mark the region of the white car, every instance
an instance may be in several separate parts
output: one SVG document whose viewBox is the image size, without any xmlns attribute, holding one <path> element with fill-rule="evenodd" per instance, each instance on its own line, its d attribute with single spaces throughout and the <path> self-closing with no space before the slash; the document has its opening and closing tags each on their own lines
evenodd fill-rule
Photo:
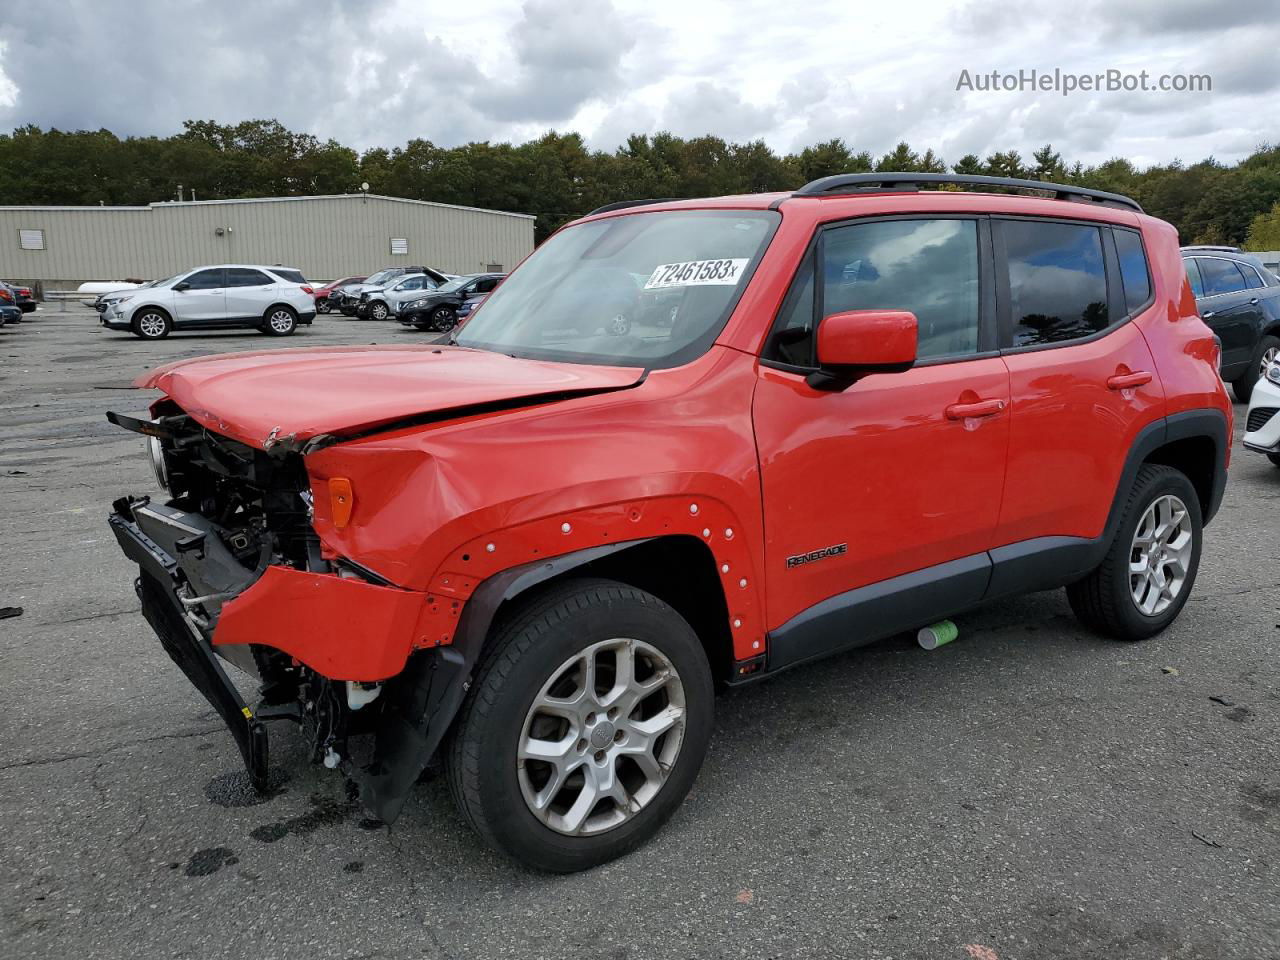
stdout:
<svg viewBox="0 0 1280 960">
<path fill-rule="evenodd" d="M 1267 455 L 1273 464 L 1280 467 L 1280 358 L 1275 358 L 1266 366 L 1264 374 L 1253 389 L 1246 418 L 1246 430 L 1243 437 L 1245 448 Z"/>
<path fill-rule="evenodd" d="M 272 336 L 292 335 L 299 324 L 312 324 L 316 312 L 312 288 L 296 268 L 237 264 L 199 267 L 136 290 L 114 293 L 103 297 L 102 325 L 110 329 L 130 331 L 142 339 L 161 340 L 175 330 L 245 328 L 257 329 Z"/>
</svg>

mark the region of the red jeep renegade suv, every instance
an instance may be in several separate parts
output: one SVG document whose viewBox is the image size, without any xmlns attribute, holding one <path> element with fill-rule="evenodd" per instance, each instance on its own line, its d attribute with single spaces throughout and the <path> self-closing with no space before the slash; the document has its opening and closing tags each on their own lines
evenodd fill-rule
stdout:
<svg viewBox="0 0 1280 960">
<path fill-rule="evenodd" d="M 869 174 L 824 178 L 794 193 L 614 204 L 561 229 L 495 290 L 446 346 L 325 348 L 227 355 L 170 364 L 138 382 L 163 392 L 144 421 L 110 413 L 110 420 L 145 434 L 164 498 L 122 497 L 109 520 L 126 555 L 140 567 L 136 590 L 162 645 L 230 726 L 255 784 L 266 785 L 268 720 L 299 721 L 319 760 L 352 778 L 367 809 L 390 823 L 423 770 L 438 754 L 466 819 L 496 848 L 548 871 L 575 871 L 623 854 L 653 835 L 689 791 L 708 747 L 716 683 L 743 683 L 1018 593 L 1062 587 L 1088 627 L 1124 641 L 1149 637 L 1171 624 L 1193 590 L 1204 527 L 1223 497 L 1232 424 L 1214 337 L 1198 317 L 1174 230 L 1123 197 L 1069 186 L 976 177 Z M 227 678 L 223 660 L 260 677 L 261 692 L 248 703 Z"/>
</svg>

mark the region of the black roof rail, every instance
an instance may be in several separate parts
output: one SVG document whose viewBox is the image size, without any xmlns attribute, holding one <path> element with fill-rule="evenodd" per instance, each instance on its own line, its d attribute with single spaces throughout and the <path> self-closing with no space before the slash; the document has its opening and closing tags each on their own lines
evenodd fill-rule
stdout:
<svg viewBox="0 0 1280 960">
<path fill-rule="evenodd" d="M 606 212 L 634 207 L 669 202 L 680 198 L 651 198 L 619 201 L 601 206 L 583 215 L 587 217 Z"/>
<path fill-rule="evenodd" d="M 948 184 L 1041 191 L 1051 193 L 1054 199 L 1092 202 L 1109 204 L 1143 212 L 1139 204 L 1131 198 L 1121 195 L 1087 188 L 1041 181 L 989 176 L 930 173 L 881 172 L 829 176 L 812 181 L 793 193 L 793 197 L 807 197 L 865 193 L 915 191 L 923 184 Z"/>
</svg>

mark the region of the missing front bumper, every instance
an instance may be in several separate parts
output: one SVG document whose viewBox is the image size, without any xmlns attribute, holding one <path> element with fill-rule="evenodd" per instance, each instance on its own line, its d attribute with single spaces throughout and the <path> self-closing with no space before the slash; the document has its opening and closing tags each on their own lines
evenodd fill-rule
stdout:
<svg viewBox="0 0 1280 960">
<path fill-rule="evenodd" d="M 144 616 L 152 627 L 168 655 L 219 714 L 235 739 L 254 788 L 264 792 L 268 781 L 268 737 L 266 729 L 231 682 L 212 650 L 209 641 L 184 608 L 177 595 L 180 574 L 178 562 L 134 522 L 132 501 L 117 501 L 108 522 L 123 552 L 140 567 L 140 574 L 135 583 Z"/>
</svg>

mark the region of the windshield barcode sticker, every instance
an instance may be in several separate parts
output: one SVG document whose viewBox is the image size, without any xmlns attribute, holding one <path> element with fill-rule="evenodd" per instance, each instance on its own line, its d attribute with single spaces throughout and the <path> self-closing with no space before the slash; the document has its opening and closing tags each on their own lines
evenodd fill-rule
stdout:
<svg viewBox="0 0 1280 960">
<path fill-rule="evenodd" d="M 652 289 L 681 286 L 706 285 L 733 285 L 737 283 L 750 258 L 700 260 L 658 265 L 645 284 L 643 289 Z"/>
</svg>

